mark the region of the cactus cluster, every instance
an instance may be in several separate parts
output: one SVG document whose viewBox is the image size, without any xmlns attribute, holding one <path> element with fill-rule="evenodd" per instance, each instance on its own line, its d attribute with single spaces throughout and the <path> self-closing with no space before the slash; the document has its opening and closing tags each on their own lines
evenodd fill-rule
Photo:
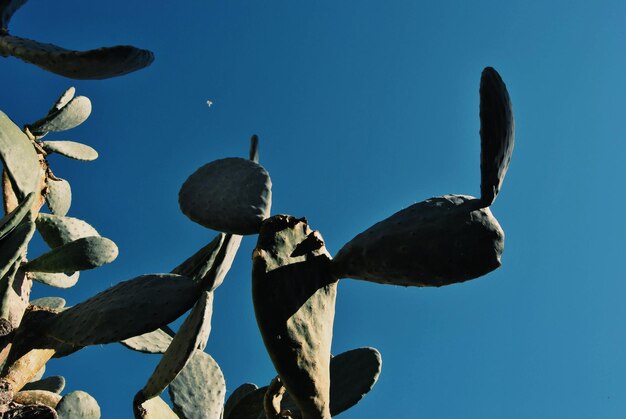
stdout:
<svg viewBox="0 0 626 419">
<path fill-rule="evenodd" d="M 157 366 L 131 403 L 136 418 L 175 418 L 244 419 L 283 418 L 328 419 L 354 406 L 374 386 L 381 372 L 382 358 L 376 348 L 359 348 L 334 356 L 330 353 L 339 280 L 349 278 L 402 286 L 443 286 L 476 278 L 500 267 L 505 235 L 489 209 L 500 189 L 510 161 L 514 140 L 514 121 L 508 92 L 498 73 L 490 67 L 483 70 L 480 86 L 481 182 L 479 198 L 463 195 L 443 195 L 407 207 L 365 230 L 344 245 L 333 258 L 327 250 L 321 233 L 311 228 L 306 219 L 283 214 L 271 215 L 272 183 L 268 172 L 259 162 L 258 137 L 252 136 L 249 158 L 225 158 L 208 163 L 189 176 L 179 191 L 180 210 L 194 222 L 218 232 L 216 238 L 167 273 L 147 274 L 120 283 L 68 309 L 63 299 L 53 296 L 30 301 L 32 281 L 63 289 L 76 285 L 81 271 L 97 268 L 116 259 L 118 247 L 85 221 L 67 215 L 71 209 L 72 196 L 70 183 L 54 174 L 47 156 L 54 154 L 88 162 L 99 157 L 94 148 L 72 141 L 44 141 L 49 133 L 66 131 L 84 122 L 92 111 L 89 99 L 68 88 L 42 118 L 21 128 L 0 111 L 0 158 L 3 164 L 2 185 L 5 217 L 0 220 L 0 409 L 1 417 L 100 418 L 100 409 L 94 398 L 80 390 L 61 395 L 66 383 L 62 376 L 43 377 L 46 363 L 52 358 L 68 356 L 86 346 L 118 342 L 135 351 L 162 355 Z M 258 327 L 277 374 L 262 388 L 248 382 L 238 386 L 226 400 L 226 382 L 217 362 L 204 351 L 210 333 L 215 289 L 224 282 L 244 235 L 259 235 L 252 257 L 252 296 Z M 12 15 L 25 1 L 0 1 L 0 55 L 12 55 L 56 73 L 75 78 L 106 78 L 143 68 L 152 61 L 152 53 L 131 47 L 114 47 L 78 53 L 8 35 L 7 27 Z M 51 250 L 36 256 L 28 255 L 28 244 L 37 231 Z M 167 325 L 190 311 L 177 332 Z M 172 407 L 160 397 L 166 388 L 170 395 Z"/>
</svg>

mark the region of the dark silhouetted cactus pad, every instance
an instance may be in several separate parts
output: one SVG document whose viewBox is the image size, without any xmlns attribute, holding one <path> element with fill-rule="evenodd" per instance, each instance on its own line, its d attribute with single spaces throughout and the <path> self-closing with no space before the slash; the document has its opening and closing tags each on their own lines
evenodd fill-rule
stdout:
<svg viewBox="0 0 626 419">
<path fill-rule="evenodd" d="M 97 237 L 85 237 L 71 242 L 55 248 L 31 261 L 24 265 L 25 270 L 33 272 L 44 272 L 57 273 L 81 271 L 95 268 L 111 262 L 118 256 L 118 249 L 114 242 L 109 239 L 95 236 Z"/>
<path fill-rule="evenodd" d="M 47 192 L 45 196 L 45 199 L 49 209 L 54 215 L 65 216 L 71 207 L 72 196 L 70 183 L 65 180 L 60 178 L 53 179 L 48 177 L 47 184 Z"/>
<path fill-rule="evenodd" d="M 43 390 L 59 394 L 62 392 L 65 387 L 65 381 L 64 377 L 60 376 L 51 376 L 46 378 L 28 383 L 23 387 L 23 390 Z"/>
<path fill-rule="evenodd" d="M 120 341 L 121 344 L 129 348 L 140 352 L 154 354 L 164 353 L 172 342 L 172 337 L 174 334 L 171 329 L 163 327 L 144 334 Z M 169 329 L 169 333 L 165 329 Z"/>
<path fill-rule="evenodd" d="M 48 406 L 40 405 L 19 405 L 15 404 L 13 405 L 9 405 L 9 410 L 1 416 L 4 419 L 56 419 L 59 417 L 54 409 Z"/>
<path fill-rule="evenodd" d="M 56 153 L 73 159 L 85 161 L 92 161 L 98 158 L 98 154 L 96 150 L 89 146 L 81 143 L 70 141 L 48 141 L 40 143 L 46 152 L 51 153 Z"/>
<path fill-rule="evenodd" d="M 23 5 L 28 1 L 26 0 L 2 0 L 0 3 L 0 29 L 7 29 L 11 18 L 16 11 Z"/>
<path fill-rule="evenodd" d="M 4 168 L 6 169 L 13 184 L 17 189 L 18 199 L 21 199 L 30 193 L 36 191 L 36 187 L 38 183 L 41 170 L 39 160 L 36 152 L 31 142 L 28 138 L 5 114 L 0 111 L 0 157 L 2 160 Z"/>
<path fill-rule="evenodd" d="M 514 119 L 511 102 L 506 86 L 497 72 L 492 67 L 488 67 L 483 70 L 480 85 L 480 109 L 481 159 L 481 199 L 486 206 L 491 205 L 497 196 L 508 168 L 514 147 Z"/>
<path fill-rule="evenodd" d="M 171 383 L 168 390 L 176 413 L 182 418 L 189 419 L 220 419 L 223 407 L 226 391 L 224 377 L 220 367 L 211 356 L 204 352 L 197 350 L 185 367 Z"/>
<path fill-rule="evenodd" d="M 192 220 L 208 228 L 229 233 L 241 235 L 258 233 L 261 222 L 269 216 L 271 204 L 271 181 L 269 175 L 265 169 L 257 163 L 242 158 L 228 158 L 209 163 L 201 167 L 186 180 L 179 193 L 179 202 L 182 212 Z"/>
<path fill-rule="evenodd" d="M 46 334 L 58 340 L 78 346 L 112 343 L 155 330 L 175 320 L 192 307 L 202 292 L 201 288 L 196 282 L 189 278 L 171 274 L 158 274 L 141 276 L 118 284 L 62 312 L 47 322 Z"/>
<path fill-rule="evenodd" d="M 77 51 L 69 50 L 50 44 L 46 44 L 31 40 L 8 35 L 0 37 L 0 55 L 7 56 L 13 56 L 51 72 L 74 79 L 104 79 L 123 75 L 143 68 L 151 64 L 155 58 L 152 52 L 130 46 L 121 46 L 107 47 L 84 51 Z"/>
<path fill-rule="evenodd" d="M 286 388 L 305 414 L 311 417 L 329 418 L 329 389 L 330 385 L 329 368 L 333 321 L 335 312 L 336 280 L 330 273 L 330 257 L 319 232 L 311 230 L 305 220 L 283 215 L 277 215 L 265 221 L 262 225 L 256 249 L 253 254 L 253 300 L 257 322 L 270 357 Z"/>
<path fill-rule="evenodd" d="M 187 318 L 183 323 L 149 379 L 147 383 L 141 391 L 144 399 L 150 399 L 159 395 L 179 373 L 189 361 L 196 349 L 203 350 L 205 346 L 211 330 L 211 319 L 213 308 L 213 293 L 205 290 Z"/>
<path fill-rule="evenodd" d="M 59 419 L 100 419 L 100 408 L 96 400 L 86 392 L 80 391 L 74 391 L 64 396 L 59 403 L 56 410 L 59 417 Z"/>
<path fill-rule="evenodd" d="M 481 202 L 473 197 L 458 195 L 448 195 L 429 199 L 413 205 L 376 224 L 354 238 L 339 251 L 332 262 L 335 274 L 340 277 L 360 279 L 380 283 L 407 286 L 440 286 L 461 282 L 481 276 L 499 267 L 504 244 L 504 233 L 488 208 L 481 208 Z"/>
<path fill-rule="evenodd" d="M 29 125 L 28 127 L 32 134 L 38 137 L 43 136 L 49 132 L 59 132 L 71 129 L 83 123 L 88 118 L 91 113 L 92 107 L 91 102 L 86 96 L 77 96 L 68 101 L 62 108 Z M 0 43 L 2 42 L 0 38 Z"/>
<path fill-rule="evenodd" d="M 46 243 L 53 248 L 58 247 L 76 240 L 86 237 L 99 236 L 99 233 L 90 225 L 84 221 L 76 218 L 71 217 L 59 216 L 51 214 L 40 213 L 37 217 L 36 221 L 37 229 Z"/>
<path fill-rule="evenodd" d="M 244 383 L 234 390 L 231 394 L 226 401 L 224 408 L 224 412 L 223 419 L 231 419 L 237 417 L 232 415 L 233 410 L 244 397 L 258 389 L 257 385 L 250 383 Z"/>
</svg>

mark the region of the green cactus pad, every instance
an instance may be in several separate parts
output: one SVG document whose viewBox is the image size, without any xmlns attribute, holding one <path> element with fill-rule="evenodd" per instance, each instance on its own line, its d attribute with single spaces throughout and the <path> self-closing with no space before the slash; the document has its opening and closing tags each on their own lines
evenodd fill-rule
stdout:
<svg viewBox="0 0 626 419">
<path fill-rule="evenodd" d="M 59 403 L 56 408 L 59 419 L 100 419 L 100 408 L 96 400 L 86 392 L 80 391 L 74 391 L 64 396 Z"/>
<path fill-rule="evenodd" d="M 153 62 L 154 56 L 152 52 L 130 46 L 121 46 L 107 47 L 84 51 L 75 51 L 66 49 L 50 44 L 45 44 L 32 40 L 7 35 L 0 37 L 0 55 L 6 56 L 10 55 L 37 66 L 50 72 L 74 79 L 104 79 L 123 75 L 146 67 Z"/>
<path fill-rule="evenodd" d="M 74 87 L 70 87 L 58 98 L 50 109 L 47 114 L 50 115 L 58 111 L 68 104 L 70 100 L 74 98 L 76 90 Z"/>
<path fill-rule="evenodd" d="M 18 260 L 21 259 L 27 248 L 28 244 L 34 233 L 34 223 L 26 221 L 22 223 L 0 240 L 0 277 L 4 277 Z"/>
<path fill-rule="evenodd" d="M 211 321 L 213 305 L 213 293 L 205 291 L 196 304 L 187 318 L 183 323 L 149 379 L 147 383 L 141 391 L 145 399 L 150 399 L 159 395 L 181 371 L 190 360 L 195 350 L 203 350 L 205 346 L 211 330 Z"/>
<path fill-rule="evenodd" d="M 226 390 L 224 376 L 219 366 L 211 356 L 204 352 L 196 350 L 189 362 L 185 367 L 171 383 L 168 390 L 171 399 L 174 406 L 174 410 L 181 418 L 190 419 L 220 419 L 222 412 Z"/>
<path fill-rule="evenodd" d="M 0 240 L 6 236 L 10 232 L 21 223 L 21 222 L 27 215 L 33 206 L 35 194 L 30 192 L 25 199 L 12 211 L 0 220 Z"/>
<path fill-rule="evenodd" d="M 271 204 L 271 180 L 266 170 L 260 164 L 241 158 L 227 158 L 208 163 L 192 174 L 185 182 L 179 191 L 179 202 L 182 212 L 193 221 L 208 228 L 229 233 L 241 235 L 254 234 L 258 233 L 261 222 L 269 216 Z"/>
<path fill-rule="evenodd" d="M 81 124 L 90 116 L 92 108 L 91 101 L 86 96 L 77 96 L 68 101 L 62 108 L 29 125 L 28 127 L 33 135 L 39 137 L 44 135 L 49 132 L 59 132 L 71 129 Z"/>
<path fill-rule="evenodd" d="M 70 275 L 63 273 L 32 272 L 31 271 L 30 278 L 33 280 L 46 285 L 61 289 L 70 288 L 74 286 L 78 281 L 80 274 L 79 272 L 75 272 Z"/>
<path fill-rule="evenodd" d="M 28 138 L 4 113 L 0 112 L 0 154 L 4 167 L 7 171 L 14 187 L 18 199 L 22 199 L 30 193 L 36 191 L 41 169 L 38 156 L 31 142 Z"/>
<path fill-rule="evenodd" d="M 338 277 L 360 279 L 378 283 L 406 286 L 441 286 L 465 281 L 484 275 L 500 266 L 500 260 L 504 245 L 504 233 L 488 208 L 482 208 L 482 203 L 476 198 L 460 195 L 446 195 L 429 199 L 411 206 L 378 223 L 355 237 L 338 252 L 332 263 L 334 272 Z"/>
<path fill-rule="evenodd" d="M 497 71 L 490 67 L 483 69 L 480 85 L 480 115 L 481 155 L 481 200 L 485 206 L 491 205 L 497 196 L 509 166 L 514 146 L 514 132 L 515 124 L 511 101 L 506 86 Z"/>
<path fill-rule="evenodd" d="M 65 381 L 64 377 L 60 376 L 51 376 L 49 377 L 28 383 L 23 387 L 23 390 L 43 390 L 59 394 L 62 392 L 65 387 Z"/>
<path fill-rule="evenodd" d="M 66 302 L 64 298 L 58 297 L 44 297 L 30 301 L 30 305 L 36 306 L 53 309 L 55 310 L 59 310 L 65 307 Z"/>
<path fill-rule="evenodd" d="M 85 237 L 55 248 L 31 261 L 24 265 L 24 269 L 31 272 L 44 272 L 57 273 L 81 271 L 95 268 L 111 262 L 118 256 L 118 249 L 114 242 L 109 239 L 95 236 L 97 237 Z"/>
<path fill-rule="evenodd" d="M 120 341 L 120 343 L 128 348 L 142 353 L 161 354 L 165 352 L 171 343 L 174 333 L 169 327 L 165 327 L 134 337 Z"/>
<path fill-rule="evenodd" d="M 76 142 L 70 141 L 48 141 L 40 143 L 46 152 L 51 153 L 56 153 L 72 159 L 84 161 L 92 161 L 98 158 L 98 152 L 90 146 Z"/>
<path fill-rule="evenodd" d="M 3 0 L 0 4 L 0 29 L 8 29 L 8 25 L 12 16 L 22 5 L 26 3 L 27 0 Z"/>
<path fill-rule="evenodd" d="M 71 207 L 72 196 L 70 183 L 65 180 L 60 178 L 53 179 L 48 177 L 47 184 L 47 191 L 45 197 L 45 199 L 49 209 L 54 215 L 65 216 Z"/>
<path fill-rule="evenodd" d="M 250 383 L 244 383 L 234 390 L 231 394 L 226 401 L 224 408 L 224 412 L 223 419 L 232 419 L 238 417 L 232 415 L 233 409 L 237 406 L 241 399 L 258 389 L 257 385 Z"/>
<path fill-rule="evenodd" d="M 180 417 L 175 414 L 167 403 L 160 397 L 155 397 L 151 399 L 142 403 L 141 407 L 143 410 L 142 419 L 177 419 Z"/>
<path fill-rule="evenodd" d="M 99 233 L 90 225 L 84 221 L 76 218 L 55 215 L 51 214 L 39 213 L 35 222 L 38 230 L 44 240 L 50 247 L 55 248 L 60 246 L 85 237 L 99 236 Z"/>
<path fill-rule="evenodd" d="M 330 272 L 330 257 L 319 232 L 311 230 L 305 220 L 283 215 L 277 215 L 263 222 L 256 248 L 253 254 L 253 270 L 252 291 L 257 322 L 270 357 L 285 386 L 307 417 L 330 418 L 329 404 L 330 390 L 329 366 L 336 293 L 336 279 Z"/>
<path fill-rule="evenodd" d="M 111 343 L 149 332 L 172 322 L 192 307 L 202 292 L 201 287 L 190 278 L 171 274 L 154 274 L 141 276 L 118 284 L 58 314 L 44 325 L 46 334 L 60 341 L 78 346 Z"/>
</svg>

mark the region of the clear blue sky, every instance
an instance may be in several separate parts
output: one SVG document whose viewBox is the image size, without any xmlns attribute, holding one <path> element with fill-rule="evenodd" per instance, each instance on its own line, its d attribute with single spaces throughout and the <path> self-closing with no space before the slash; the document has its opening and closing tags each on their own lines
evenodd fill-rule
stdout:
<svg viewBox="0 0 626 419">
<path fill-rule="evenodd" d="M 357 233 L 411 203 L 446 193 L 479 194 L 478 84 L 482 67 L 495 66 L 507 84 L 516 116 L 516 146 L 508 176 L 492 209 L 507 235 L 502 267 L 484 278 L 439 289 L 402 288 L 349 280 L 340 281 L 333 345 L 335 353 L 361 346 L 375 346 L 383 355 L 383 372 L 373 392 L 341 418 L 622 418 L 626 413 L 626 356 L 624 245 L 626 105 L 626 4 L 619 1 L 458 1 L 260 2 L 235 0 L 226 2 L 107 1 L 103 2 L 30 0 L 12 19 L 11 33 L 78 49 L 128 43 L 155 51 L 153 66 L 127 76 L 103 81 L 71 81 L 13 59 L 0 59 L 0 109 L 21 125 L 39 119 L 63 90 L 70 86 L 93 100 L 93 115 L 83 126 L 48 138 L 82 141 L 99 150 L 100 158 L 91 164 L 53 158 L 53 171 L 73 184 L 74 202 L 69 215 L 84 219 L 118 244 L 121 256 L 112 265 L 84 274 L 75 288 L 61 291 L 36 284 L 33 296 L 59 295 L 74 304 L 118 282 L 144 273 L 167 272 L 217 234 L 189 221 L 177 208 L 178 187 L 199 166 L 214 159 L 247 155 L 249 136 L 256 132 L 261 139 L 261 161 L 273 177 L 273 212 L 306 217 L 322 234 L 332 255 Z M 251 301 L 250 256 L 256 237 L 247 237 L 229 275 L 216 293 L 212 332 L 207 348 L 224 370 L 229 392 L 245 381 L 264 385 L 275 375 L 257 330 Z M 83 389 L 98 398 L 105 418 L 131 418 L 131 398 L 145 383 L 159 359 L 112 344 L 85 350 L 49 364 L 48 373 L 65 375 L 68 390 Z"/>
</svg>

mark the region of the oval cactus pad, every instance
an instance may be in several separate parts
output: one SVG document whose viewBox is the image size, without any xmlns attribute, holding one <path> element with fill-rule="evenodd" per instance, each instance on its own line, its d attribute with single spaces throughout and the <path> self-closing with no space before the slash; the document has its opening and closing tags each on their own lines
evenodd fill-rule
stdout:
<svg viewBox="0 0 626 419">
<path fill-rule="evenodd" d="M 98 155 L 97 151 L 88 145 L 72 141 L 48 141 L 40 143 L 46 152 L 51 153 L 56 153 L 72 159 L 86 161 L 92 161 L 97 159 Z"/>
<path fill-rule="evenodd" d="M 261 222 L 269 216 L 271 204 L 271 180 L 267 171 L 260 164 L 241 158 L 226 158 L 209 163 L 201 167 L 186 180 L 179 192 L 179 202 L 182 212 L 193 221 L 208 228 L 228 233 L 243 235 L 258 233 Z"/>
<path fill-rule="evenodd" d="M 359 279 L 380 283 L 407 286 L 443 286 L 479 277 L 499 267 L 504 244 L 504 233 L 488 208 L 481 208 L 481 202 L 476 198 L 460 195 L 446 195 L 417 203 L 376 224 L 355 237 L 338 252 L 333 261 L 333 272 L 340 277 Z"/>
<path fill-rule="evenodd" d="M 85 392 L 81 391 L 74 391 L 64 396 L 59 403 L 56 408 L 59 419 L 74 419 L 78 418 L 85 419 L 100 419 L 100 408 L 96 400 L 92 396 Z"/>
<path fill-rule="evenodd" d="M 480 85 L 480 120 L 481 150 L 481 199 L 486 206 L 491 205 L 496 198 L 508 169 L 514 146 L 514 119 L 511 101 L 506 86 L 497 72 L 492 67 L 488 67 L 483 70 Z"/>
<path fill-rule="evenodd" d="M 107 238 L 96 236 L 84 237 L 55 248 L 28 262 L 24 267 L 25 271 L 38 272 L 42 272 L 59 273 L 81 271 L 95 268 L 111 262 L 118 256 L 118 249 L 115 243 Z"/>
<path fill-rule="evenodd" d="M 30 132 L 36 136 L 42 136 L 50 132 L 58 132 L 71 129 L 83 123 L 91 115 L 92 107 L 90 99 L 84 96 L 77 96 L 68 101 L 62 108 L 29 125 Z"/>
</svg>

